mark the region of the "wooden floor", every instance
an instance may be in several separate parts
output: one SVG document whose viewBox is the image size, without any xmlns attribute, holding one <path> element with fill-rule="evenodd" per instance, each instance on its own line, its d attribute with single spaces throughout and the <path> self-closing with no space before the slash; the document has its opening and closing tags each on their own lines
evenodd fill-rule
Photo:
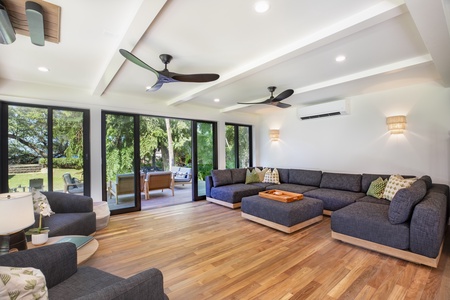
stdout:
<svg viewBox="0 0 450 300">
<path fill-rule="evenodd" d="M 329 217 L 324 217 L 323 221 L 292 234 L 286 234 L 241 218 L 239 210 L 233 210 L 202 201 L 127 214 L 112 216 L 108 227 L 98 232 L 95 236 L 100 243 L 99 250 L 86 264 L 123 277 L 128 277 L 150 267 L 157 267 L 163 272 L 165 291 L 170 299 L 367 299 L 450 299 L 450 235 L 448 230 L 441 260 L 437 269 L 414 264 L 340 242 L 331 238 Z"/>
</svg>

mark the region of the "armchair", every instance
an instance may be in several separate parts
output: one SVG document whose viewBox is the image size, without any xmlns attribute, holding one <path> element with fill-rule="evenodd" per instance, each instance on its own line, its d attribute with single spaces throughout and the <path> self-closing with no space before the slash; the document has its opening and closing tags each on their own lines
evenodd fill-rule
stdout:
<svg viewBox="0 0 450 300">
<path fill-rule="evenodd" d="M 62 192 L 41 192 L 46 196 L 51 208 L 56 213 L 48 217 L 42 218 L 43 226 L 46 227 L 50 227 L 49 236 L 72 235 L 90 235 L 96 232 L 96 215 L 93 211 L 93 201 L 91 197 L 79 195 L 60 193 Z M 31 227 L 38 227 L 39 223 L 39 214 L 35 212 L 35 224 Z"/>
<path fill-rule="evenodd" d="M 125 279 L 92 267 L 86 266 L 77 267 L 77 251 L 75 245 L 71 243 L 63 243 L 59 244 L 54 244 L 33 249 L 7 254 L 0 257 L 0 265 L 4 266 L 21 267 L 32 267 L 41 270 L 45 277 L 49 295 L 49 299 L 103 300 L 112 299 L 121 300 L 132 299 L 143 299 L 156 300 L 169 299 L 164 293 L 163 282 L 163 276 L 160 270 L 152 268 Z"/>
<path fill-rule="evenodd" d="M 83 193 L 84 191 L 84 184 L 79 179 L 75 178 L 72 177 L 70 173 L 65 173 L 64 175 L 63 173 L 64 185 L 64 192 L 67 193 Z"/>
</svg>

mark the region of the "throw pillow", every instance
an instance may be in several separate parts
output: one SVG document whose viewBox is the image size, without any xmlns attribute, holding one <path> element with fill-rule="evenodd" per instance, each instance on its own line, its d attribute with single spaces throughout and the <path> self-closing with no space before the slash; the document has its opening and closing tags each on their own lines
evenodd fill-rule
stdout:
<svg viewBox="0 0 450 300">
<path fill-rule="evenodd" d="M 268 170 L 268 168 L 264 168 L 263 170 L 258 169 L 260 168 L 255 168 L 257 174 L 258 174 L 260 181 L 261 182 L 265 181 L 264 180 L 265 175 Z"/>
<path fill-rule="evenodd" d="M 254 169 L 251 171 L 247 169 L 246 174 L 246 179 L 245 184 L 255 183 L 257 182 L 261 182 L 260 179 L 260 178 L 256 170 L 257 169 Z"/>
<path fill-rule="evenodd" d="M 396 193 L 389 206 L 388 214 L 388 218 L 391 224 L 400 224 L 405 222 L 411 218 L 414 208 L 424 197 L 427 191 L 427 186 L 424 180 L 419 179 L 410 186 L 412 187 L 401 189 Z"/>
<path fill-rule="evenodd" d="M 383 193 L 384 191 L 388 181 L 387 179 L 384 180 L 380 177 L 379 176 L 376 180 L 372 181 L 366 194 L 369 196 L 376 197 L 374 198 L 381 199 L 383 195 Z"/>
<path fill-rule="evenodd" d="M 392 200 L 397 192 L 401 189 L 404 188 L 410 187 L 417 179 L 416 177 L 412 178 L 404 179 L 402 176 L 398 175 L 391 175 L 389 179 L 383 194 L 383 198 L 387 199 L 388 200 Z"/>
<path fill-rule="evenodd" d="M 0 265 L 0 299 L 48 299 L 48 291 L 46 285 L 45 277 L 41 271 L 35 268 L 1 267 Z"/>
<path fill-rule="evenodd" d="M 271 171 L 272 170 L 267 170 L 266 174 L 265 172 L 264 181 L 262 182 L 267 183 L 280 184 L 279 178 L 279 174 L 277 169 L 276 168 Z"/>
<path fill-rule="evenodd" d="M 51 209 L 50 205 L 46 196 L 39 191 L 33 188 L 32 191 L 32 198 L 33 202 L 34 212 L 40 214 L 41 212 L 41 208 L 39 207 L 39 203 L 42 202 L 44 203 L 46 207 L 45 209 L 49 211 L 51 215 L 52 214 L 55 214 Z"/>
</svg>

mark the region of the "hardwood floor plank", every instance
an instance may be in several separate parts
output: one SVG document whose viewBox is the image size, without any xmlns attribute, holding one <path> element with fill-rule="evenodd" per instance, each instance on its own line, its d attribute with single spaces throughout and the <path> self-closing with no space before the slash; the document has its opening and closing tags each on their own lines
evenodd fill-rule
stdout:
<svg viewBox="0 0 450 300">
<path fill-rule="evenodd" d="M 143 211 L 111 216 L 109 226 L 97 232 L 95 236 L 99 242 L 99 249 L 86 264 L 123 277 L 128 277 L 148 268 L 157 267 L 163 272 L 165 291 L 171 300 L 184 299 L 245 299 L 330 299 L 449 299 L 450 259 L 450 241 L 447 235 L 440 264 L 437 269 L 418 265 L 344 243 L 331 238 L 330 218 L 326 217 L 320 222 L 290 235 L 244 219 L 240 215 L 240 211 L 201 201 Z"/>
</svg>

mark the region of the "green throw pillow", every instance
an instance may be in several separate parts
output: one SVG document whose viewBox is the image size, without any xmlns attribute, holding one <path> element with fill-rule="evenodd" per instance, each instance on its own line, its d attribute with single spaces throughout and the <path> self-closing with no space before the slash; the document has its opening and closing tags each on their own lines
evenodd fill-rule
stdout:
<svg viewBox="0 0 450 300">
<path fill-rule="evenodd" d="M 381 199 L 383 195 L 386 185 L 388 181 L 387 179 L 384 180 L 380 177 L 379 176 L 376 180 L 372 181 L 366 195 L 374 197 L 378 199 Z"/>
<path fill-rule="evenodd" d="M 246 179 L 245 184 L 261 182 L 260 179 L 259 175 L 255 169 L 254 169 L 251 171 L 250 172 L 247 168 L 246 175 Z"/>
</svg>

